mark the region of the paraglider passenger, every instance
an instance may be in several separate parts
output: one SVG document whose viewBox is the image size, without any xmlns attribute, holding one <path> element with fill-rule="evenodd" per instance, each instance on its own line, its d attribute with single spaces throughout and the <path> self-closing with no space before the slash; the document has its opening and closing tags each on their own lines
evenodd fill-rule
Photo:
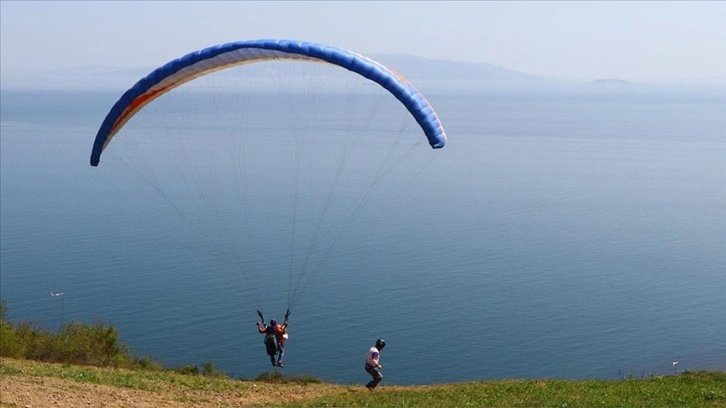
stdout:
<svg viewBox="0 0 726 408">
<path fill-rule="evenodd" d="M 271 320 L 269 325 L 265 324 L 265 321 L 257 322 L 258 330 L 260 333 L 265 334 L 264 342 L 267 354 L 270 358 L 271 363 L 273 367 L 284 367 L 284 343 L 288 337 L 287 332 L 288 320 L 287 322 L 287 314 L 286 318 L 282 325 L 278 324 L 276 320 Z M 275 356 L 278 355 L 277 361 L 275 361 Z"/>
<path fill-rule="evenodd" d="M 369 390 L 373 390 L 383 378 L 381 371 L 382 367 L 380 363 L 380 353 L 387 343 L 382 339 L 377 339 L 375 345 L 370 348 L 367 354 L 365 365 L 365 371 L 372 376 L 372 380 L 365 385 Z"/>
</svg>

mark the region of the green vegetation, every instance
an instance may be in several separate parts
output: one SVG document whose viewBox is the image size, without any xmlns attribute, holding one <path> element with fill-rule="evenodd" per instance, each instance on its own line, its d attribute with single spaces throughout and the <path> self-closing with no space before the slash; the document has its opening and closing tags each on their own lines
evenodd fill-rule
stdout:
<svg viewBox="0 0 726 408">
<path fill-rule="evenodd" d="M 234 380 L 215 370 L 213 364 L 166 369 L 146 358 L 132 357 L 128 347 L 119 343 L 119 336 L 115 329 L 101 322 L 88 325 L 75 322 L 68 323 L 56 334 L 27 323 L 13 324 L 5 319 L 5 306 L 0 302 L 0 379 L 8 385 L 16 379 L 24 384 L 43 384 L 32 378 L 54 378 L 62 380 L 69 390 L 78 389 L 71 384 L 94 384 L 153 393 L 165 401 L 213 401 L 216 406 L 243 406 L 350 407 L 533 407 L 726 407 L 726 372 L 685 371 L 679 375 L 656 376 L 615 380 L 505 380 L 408 387 L 383 385 L 372 393 L 360 385 L 326 384 L 312 377 L 286 377 L 278 371 L 263 373 L 252 380 Z M 13 396 L 10 386 L 3 391 Z"/>
<path fill-rule="evenodd" d="M 87 383 L 107 385 L 149 391 L 160 391 L 168 385 L 194 390 L 221 391 L 228 391 L 235 388 L 234 383 L 240 382 L 223 377 L 190 376 L 186 373 L 172 370 L 152 370 L 104 368 L 66 364 L 35 363 L 23 364 L 13 360 L 0 361 L 0 376 L 24 375 L 32 377 L 50 377 L 59 378 L 81 383 Z"/>
<path fill-rule="evenodd" d="M 410 407 L 549 407 L 726 407 L 726 373 L 684 372 L 683 375 L 612 381 L 597 380 L 577 381 L 551 380 L 510 380 L 466 383 L 426 387 L 411 387 L 371 393 L 367 395 L 344 393 L 320 398 L 295 405 L 310 407 L 342 406 L 351 407 L 378 407 L 385 406 Z"/>
<path fill-rule="evenodd" d="M 61 363 L 86 366 L 107 367 L 160 371 L 169 370 L 189 375 L 224 376 L 222 372 L 216 370 L 211 362 L 206 363 L 201 366 L 187 365 L 180 367 L 165 368 L 159 363 L 155 362 L 149 357 L 142 357 L 132 354 L 130 347 L 120 342 L 119 333 L 115 328 L 101 321 L 88 324 L 74 321 L 64 324 L 58 332 L 52 332 L 35 323 L 24 321 L 16 324 L 6 319 L 7 309 L 4 301 L 0 300 L 0 356 L 5 357 L 55 363 Z"/>
<path fill-rule="evenodd" d="M 685 372 L 681 375 L 608 381 L 602 380 L 570 381 L 558 380 L 506 380 L 405 387 L 384 385 L 373 392 L 367 390 L 361 385 L 338 385 L 313 382 L 306 383 L 284 380 L 281 374 L 267 374 L 254 381 L 241 381 L 224 377 L 192 376 L 169 371 L 132 370 L 31 362 L 20 360 L 1 359 L 0 364 L 0 379 L 13 377 L 32 378 L 59 378 L 74 383 L 90 383 L 156 393 L 170 399 L 204 402 L 215 401 L 216 406 L 246 406 L 252 405 L 286 407 L 532 407 L 726 407 L 726 372 Z M 274 383 L 256 382 L 274 379 Z M 230 401 L 228 405 L 219 401 Z M 24 380 L 33 383 L 38 381 Z"/>
<path fill-rule="evenodd" d="M 277 371 L 271 372 L 265 372 L 255 377 L 254 381 L 281 384 L 288 384 L 292 383 L 301 384 L 318 384 L 322 383 L 320 380 L 314 377 L 305 375 L 298 375 L 284 376 L 281 372 Z"/>
</svg>

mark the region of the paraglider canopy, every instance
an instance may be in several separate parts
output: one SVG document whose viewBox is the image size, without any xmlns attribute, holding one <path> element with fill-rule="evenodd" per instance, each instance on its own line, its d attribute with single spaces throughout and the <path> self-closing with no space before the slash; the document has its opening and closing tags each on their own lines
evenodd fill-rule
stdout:
<svg viewBox="0 0 726 408">
<path fill-rule="evenodd" d="M 378 62 L 354 52 L 331 46 L 301 41 L 264 39 L 260 40 L 234 42 L 214 46 L 190 53 L 158 68 L 136 83 L 133 87 L 126 91 L 110 110 L 97 133 L 91 153 L 90 164 L 96 167 L 99 163 L 101 154 L 113 137 L 136 112 L 161 95 L 187 82 L 210 73 L 238 65 L 268 60 L 289 59 L 328 63 L 347 69 L 373 81 L 387 90 L 401 102 L 420 125 L 432 148 L 442 148 L 446 142 L 446 133 L 436 113 L 426 98 L 400 74 Z"/>
</svg>

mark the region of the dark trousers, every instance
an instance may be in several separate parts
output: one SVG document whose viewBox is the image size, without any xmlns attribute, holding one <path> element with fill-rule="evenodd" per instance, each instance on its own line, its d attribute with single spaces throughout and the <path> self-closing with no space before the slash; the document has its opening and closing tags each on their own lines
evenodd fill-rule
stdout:
<svg viewBox="0 0 726 408">
<path fill-rule="evenodd" d="M 366 372 L 371 375 L 372 379 L 371 381 L 367 383 L 366 387 L 370 389 L 374 389 L 380 382 L 383 378 L 383 376 L 379 368 L 377 367 L 372 367 L 366 366 L 365 368 Z"/>
<path fill-rule="evenodd" d="M 273 366 L 276 366 L 275 357 L 278 354 L 279 348 L 278 344 L 274 335 L 267 334 L 265 338 L 264 342 L 266 349 L 268 355 Z"/>
</svg>

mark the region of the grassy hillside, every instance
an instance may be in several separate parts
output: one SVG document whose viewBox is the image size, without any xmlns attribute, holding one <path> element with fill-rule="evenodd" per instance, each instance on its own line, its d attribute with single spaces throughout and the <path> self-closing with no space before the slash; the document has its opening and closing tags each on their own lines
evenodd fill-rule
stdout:
<svg viewBox="0 0 726 408">
<path fill-rule="evenodd" d="M 149 358 L 135 356 L 129 347 L 119 341 L 119 334 L 115 328 L 102 322 L 87 323 L 69 322 L 55 333 L 30 322 L 15 323 L 5 319 L 6 309 L 0 298 L 0 407 L 252 407 L 256 406 L 333 407 L 606 407 L 726 407 L 726 372 L 684 372 L 679 375 L 624 379 L 616 381 L 539 379 L 486 381 L 425 386 L 390 386 L 385 383 L 374 391 L 368 391 L 362 384 L 327 384 L 310 377 L 285 377 L 278 371 L 264 373 L 252 380 L 232 379 L 214 368 L 213 363 L 167 368 Z"/>
<path fill-rule="evenodd" d="M 176 372 L 103 368 L 2 358 L 0 362 L 0 407 L 66 407 L 89 406 L 120 407 L 245 407 L 249 406 L 342 407 L 535 407 L 726 407 L 726 372 L 685 372 L 679 375 L 614 381 L 596 380 L 571 381 L 559 380 L 501 380 L 425 386 L 382 386 L 371 393 L 361 385 L 343 385 L 319 383 L 310 379 L 288 378 L 272 375 L 244 381 L 219 376 L 187 375 Z"/>
</svg>

